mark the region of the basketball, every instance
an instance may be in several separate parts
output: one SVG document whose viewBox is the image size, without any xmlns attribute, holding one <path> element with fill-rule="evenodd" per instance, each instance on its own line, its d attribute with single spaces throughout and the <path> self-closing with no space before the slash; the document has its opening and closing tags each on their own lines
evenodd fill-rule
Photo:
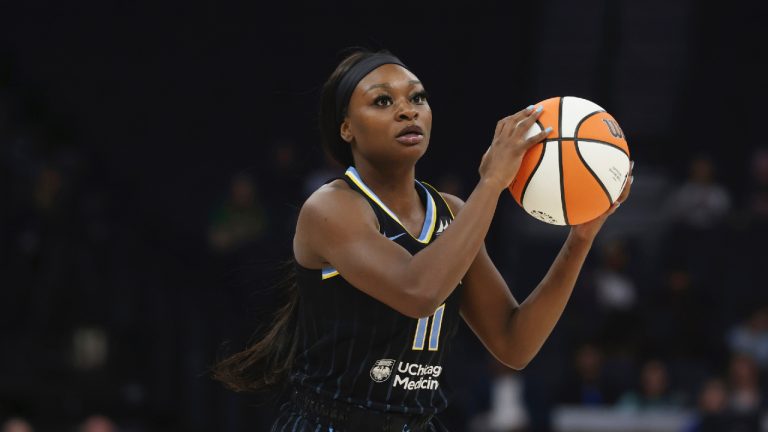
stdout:
<svg viewBox="0 0 768 432">
<path fill-rule="evenodd" d="M 570 96 L 547 99 L 535 105 L 544 107 L 541 115 L 525 136 L 533 136 L 548 127 L 553 128 L 543 142 L 536 144 L 526 152 L 518 172 L 509 189 L 516 201 L 527 213 L 544 222 L 556 225 L 578 225 L 596 218 L 608 210 L 617 199 L 622 191 L 630 169 L 629 149 L 623 132 L 616 120 L 600 106 L 588 100 Z"/>
</svg>

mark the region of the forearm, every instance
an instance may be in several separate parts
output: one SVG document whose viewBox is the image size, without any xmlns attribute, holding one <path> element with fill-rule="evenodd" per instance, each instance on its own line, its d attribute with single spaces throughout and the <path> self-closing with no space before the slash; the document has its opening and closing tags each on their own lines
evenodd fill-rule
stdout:
<svg viewBox="0 0 768 432">
<path fill-rule="evenodd" d="M 416 285 L 417 289 L 425 291 L 437 306 L 446 299 L 465 275 L 481 247 L 489 229 L 498 201 L 500 190 L 494 182 L 481 180 L 468 199 L 451 225 L 432 246 L 424 249 L 415 255 L 410 263 L 408 271 L 410 275 L 420 275 Z"/>
<path fill-rule="evenodd" d="M 572 231 L 557 256 L 547 273 L 537 287 L 520 306 L 512 310 L 506 329 L 509 353 L 516 360 L 511 363 L 526 365 L 536 354 L 552 331 L 560 317 L 569 299 L 581 269 L 592 244 L 592 238 L 584 238 L 577 235 Z"/>
</svg>

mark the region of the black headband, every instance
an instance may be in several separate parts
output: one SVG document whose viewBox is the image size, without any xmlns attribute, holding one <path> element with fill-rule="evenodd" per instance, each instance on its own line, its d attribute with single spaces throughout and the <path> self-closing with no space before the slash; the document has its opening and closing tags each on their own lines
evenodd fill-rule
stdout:
<svg viewBox="0 0 768 432">
<path fill-rule="evenodd" d="M 337 124 L 341 123 L 344 117 L 343 112 L 348 105 L 352 94 L 355 88 L 360 81 L 373 70 L 384 64 L 396 64 L 406 69 L 409 69 L 398 58 L 389 54 L 377 53 L 358 62 L 347 71 L 341 79 L 336 90 L 336 116 Z"/>
</svg>

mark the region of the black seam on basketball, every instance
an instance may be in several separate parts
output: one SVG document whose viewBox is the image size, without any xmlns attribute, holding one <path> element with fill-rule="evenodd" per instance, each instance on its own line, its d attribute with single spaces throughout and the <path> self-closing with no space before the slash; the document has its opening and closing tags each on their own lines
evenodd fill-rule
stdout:
<svg viewBox="0 0 768 432">
<path fill-rule="evenodd" d="M 574 146 L 577 154 L 582 163 L 587 169 L 602 188 L 608 200 L 609 209 L 612 203 L 612 199 L 609 192 L 604 184 L 601 180 L 591 168 L 583 157 L 579 149 L 578 145 L 579 141 L 574 141 Z"/>
<path fill-rule="evenodd" d="M 574 141 L 586 142 L 605 145 L 612 147 L 620 151 L 629 157 L 628 152 L 621 147 L 615 144 L 605 141 L 588 138 L 581 139 L 573 137 L 568 138 L 558 138 L 546 139 L 542 142 L 546 143 L 549 142 Z"/>
<path fill-rule="evenodd" d="M 561 204 L 563 213 L 563 217 L 566 225 L 570 225 L 568 219 L 566 208 L 564 192 L 563 164 L 562 161 L 562 142 L 558 142 L 558 160 L 560 179 Z"/>
<path fill-rule="evenodd" d="M 560 97 L 559 101 L 558 114 L 558 138 L 562 137 L 563 136 L 562 127 L 562 120 L 563 102 L 565 97 Z"/>
<path fill-rule="evenodd" d="M 542 151 L 539 159 L 531 172 L 521 192 L 520 199 L 520 204 L 524 209 L 523 203 L 524 197 L 530 182 L 532 178 L 535 174 L 538 168 L 542 162 L 546 149 L 546 143 L 542 143 Z"/>
<path fill-rule="evenodd" d="M 574 138 L 578 138 L 578 132 L 580 127 L 583 123 L 585 121 L 591 117 L 599 113 L 604 112 L 606 111 L 602 110 L 601 111 L 597 111 L 593 112 L 582 118 L 576 126 L 574 130 Z"/>
</svg>

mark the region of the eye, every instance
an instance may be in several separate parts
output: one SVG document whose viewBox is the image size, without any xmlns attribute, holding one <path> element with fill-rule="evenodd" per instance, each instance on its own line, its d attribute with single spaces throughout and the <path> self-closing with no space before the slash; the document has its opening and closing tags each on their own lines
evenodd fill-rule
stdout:
<svg viewBox="0 0 768 432">
<path fill-rule="evenodd" d="M 374 105 L 383 107 L 392 105 L 393 102 L 391 97 L 388 95 L 380 95 L 375 98 L 373 103 Z"/>
<path fill-rule="evenodd" d="M 414 103 L 419 104 L 423 104 L 427 103 L 427 92 L 422 90 L 413 95 L 411 99 Z"/>
</svg>

